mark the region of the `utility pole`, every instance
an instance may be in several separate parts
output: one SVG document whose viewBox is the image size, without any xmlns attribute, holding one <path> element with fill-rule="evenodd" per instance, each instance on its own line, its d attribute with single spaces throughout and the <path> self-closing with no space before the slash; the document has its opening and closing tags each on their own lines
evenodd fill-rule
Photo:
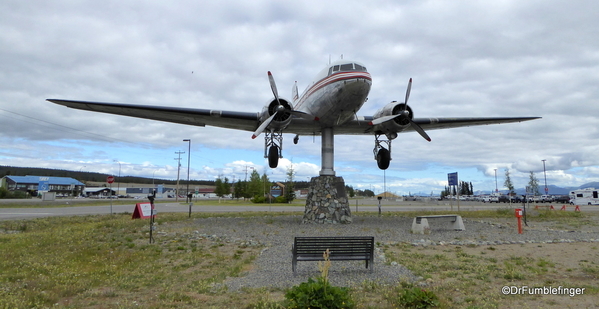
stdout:
<svg viewBox="0 0 599 309">
<path fill-rule="evenodd" d="M 254 167 L 253 167 L 246 165 L 245 168 L 245 179 L 246 183 L 247 181 L 248 168 L 254 170 Z"/>
<path fill-rule="evenodd" d="M 176 160 L 178 165 L 177 181 L 176 188 L 176 202 L 178 202 L 179 188 L 179 182 L 180 172 L 181 162 L 180 164 L 181 158 L 181 154 L 183 154 L 186 152 L 179 151 L 174 153 L 177 154 L 178 154 L 178 158 L 173 159 Z"/>
<path fill-rule="evenodd" d="M 546 160 L 544 159 L 542 160 L 543 164 L 544 171 L 545 187 L 545 194 L 548 195 L 547 179 L 546 176 L 546 168 L 545 164 Z"/>
</svg>

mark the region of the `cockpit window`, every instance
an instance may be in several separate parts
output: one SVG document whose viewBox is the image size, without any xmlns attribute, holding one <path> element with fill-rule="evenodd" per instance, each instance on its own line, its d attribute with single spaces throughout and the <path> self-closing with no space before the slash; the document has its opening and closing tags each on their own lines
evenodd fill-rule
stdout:
<svg viewBox="0 0 599 309">
<path fill-rule="evenodd" d="M 367 72 L 366 67 L 363 66 L 358 64 L 352 63 L 347 63 L 349 64 L 336 65 L 332 66 L 329 70 L 329 75 L 339 72 L 344 71 L 360 71 Z"/>
<path fill-rule="evenodd" d="M 353 63 L 349 63 L 351 64 L 344 64 L 340 66 L 340 70 L 343 71 L 352 71 L 354 70 L 353 65 Z"/>
</svg>

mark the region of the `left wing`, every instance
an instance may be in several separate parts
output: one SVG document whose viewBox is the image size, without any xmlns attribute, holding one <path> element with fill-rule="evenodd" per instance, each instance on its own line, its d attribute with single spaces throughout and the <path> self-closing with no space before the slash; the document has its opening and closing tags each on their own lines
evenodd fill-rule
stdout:
<svg viewBox="0 0 599 309">
<path fill-rule="evenodd" d="M 113 114 L 170 122 L 188 125 L 201 126 L 212 126 L 249 131 L 254 131 L 257 127 L 259 123 L 259 113 L 242 112 L 202 109 L 182 108 L 158 106 L 95 102 L 52 99 L 48 99 L 50 102 L 76 109 Z"/>
</svg>

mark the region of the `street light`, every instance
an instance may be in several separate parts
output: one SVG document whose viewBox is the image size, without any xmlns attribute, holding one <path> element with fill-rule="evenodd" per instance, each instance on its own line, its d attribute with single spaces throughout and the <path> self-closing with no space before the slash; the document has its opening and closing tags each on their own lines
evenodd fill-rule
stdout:
<svg viewBox="0 0 599 309">
<path fill-rule="evenodd" d="M 498 191 L 497 176 L 497 169 L 494 169 L 495 175 L 496 189 L 496 194 Z"/>
<path fill-rule="evenodd" d="M 547 196 L 548 192 L 547 181 L 546 174 L 545 159 L 542 160 L 543 164 L 544 172 L 545 188 L 545 193 Z"/>
<path fill-rule="evenodd" d="M 189 202 L 190 203 L 189 208 L 189 218 L 191 215 L 191 198 L 189 195 L 190 190 L 189 192 L 190 173 L 190 155 L 191 139 L 185 139 L 182 141 L 187 142 L 188 142 L 188 159 L 187 184 L 187 192 L 186 200 L 189 199 L 188 203 Z"/>
<path fill-rule="evenodd" d="M 117 200 L 120 192 L 120 183 L 121 167 L 121 163 L 117 160 L 116 159 L 114 160 L 113 161 L 119 164 L 119 170 L 117 188 Z"/>
</svg>

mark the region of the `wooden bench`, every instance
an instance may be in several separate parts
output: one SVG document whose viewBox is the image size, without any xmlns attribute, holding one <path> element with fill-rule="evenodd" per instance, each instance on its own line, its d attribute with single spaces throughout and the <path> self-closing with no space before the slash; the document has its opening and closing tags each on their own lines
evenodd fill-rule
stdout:
<svg viewBox="0 0 599 309">
<path fill-rule="evenodd" d="M 297 261 L 324 261 L 323 254 L 327 248 L 330 252 L 329 260 L 364 260 L 367 269 L 373 270 L 374 256 L 374 237 L 370 236 L 349 236 L 347 237 L 295 237 L 292 249 L 293 254 L 292 263 L 292 269 L 295 275 Z"/>
<path fill-rule="evenodd" d="M 455 230 L 465 230 L 465 227 L 461 215 L 438 215 L 418 216 L 414 218 L 412 225 L 412 233 L 417 234 L 430 234 L 430 227 L 428 221 L 430 219 L 447 219 L 451 220 L 452 224 L 452 228 Z"/>
</svg>

